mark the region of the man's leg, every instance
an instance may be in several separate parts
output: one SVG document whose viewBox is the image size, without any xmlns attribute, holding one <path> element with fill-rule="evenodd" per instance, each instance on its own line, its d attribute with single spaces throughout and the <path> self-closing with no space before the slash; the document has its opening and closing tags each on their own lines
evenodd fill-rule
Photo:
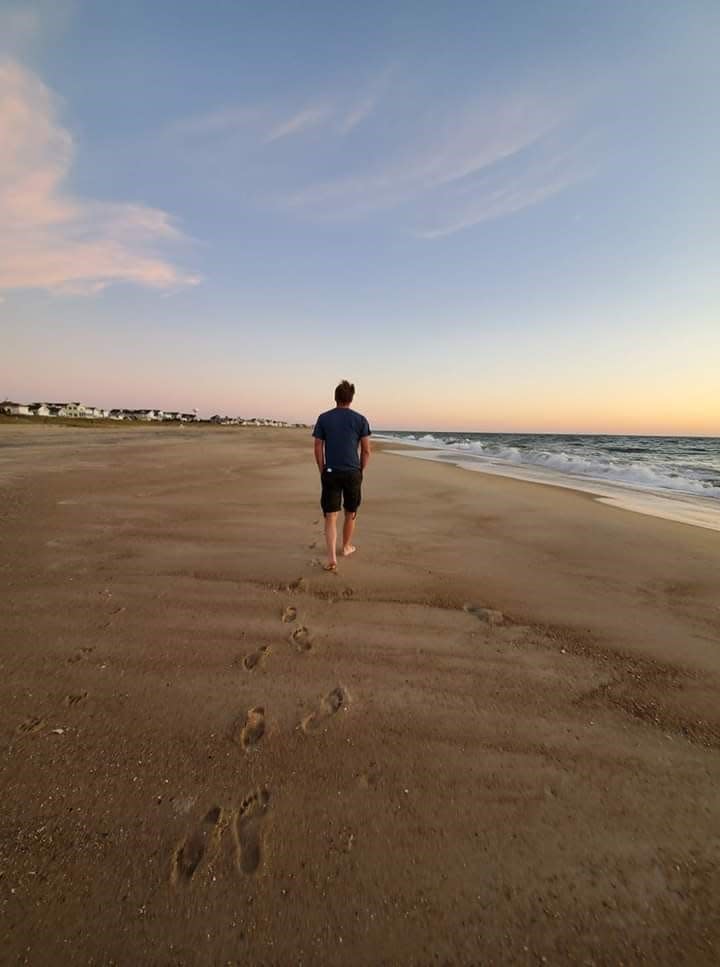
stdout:
<svg viewBox="0 0 720 967">
<path fill-rule="evenodd" d="M 346 510 L 344 515 L 343 536 L 343 545 L 342 552 L 343 556 L 350 556 L 357 549 L 352 545 L 351 540 L 354 531 L 357 513 Z"/>
<path fill-rule="evenodd" d="M 326 566 L 329 569 L 335 567 L 337 562 L 336 557 L 337 527 L 337 512 L 325 513 L 325 535 L 328 558 L 328 562 Z"/>
</svg>

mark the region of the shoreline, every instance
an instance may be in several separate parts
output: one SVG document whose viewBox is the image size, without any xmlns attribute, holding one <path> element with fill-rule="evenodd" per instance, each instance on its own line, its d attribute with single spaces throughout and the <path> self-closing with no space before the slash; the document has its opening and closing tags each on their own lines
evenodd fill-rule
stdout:
<svg viewBox="0 0 720 967">
<path fill-rule="evenodd" d="M 528 465 L 516 466 L 480 458 L 474 461 L 470 456 L 451 453 L 445 450 L 423 448 L 418 444 L 403 444 L 401 450 L 387 450 L 399 455 L 441 463 L 449 463 L 461 469 L 517 480 L 532 484 L 554 487 L 590 495 L 599 502 L 620 509 L 712 530 L 720 531 L 720 501 L 679 491 L 675 493 L 600 480 L 596 478 L 575 476 Z M 398 441 L 379 437 L 378 442 L 395 447 Z"/>
</svg>

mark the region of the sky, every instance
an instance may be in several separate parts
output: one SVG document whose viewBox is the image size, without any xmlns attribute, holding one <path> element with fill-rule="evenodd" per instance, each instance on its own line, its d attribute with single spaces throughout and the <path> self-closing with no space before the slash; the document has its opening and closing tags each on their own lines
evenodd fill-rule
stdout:
<svg viewBox="0 0 720 967">
<path fill-rule="evenodd" d="M 332 404 L 333 387 L 346 377 L 358 387 L 355 403 L 375 428 L 720 435 L 720 7 L 716 0 L 491 2 L 242 2 L 238 0 L 0 0 L 0 397 L 21 401 L 73 399 L 100 406 L 154 407 L 308 422 Z"/>
</svg>

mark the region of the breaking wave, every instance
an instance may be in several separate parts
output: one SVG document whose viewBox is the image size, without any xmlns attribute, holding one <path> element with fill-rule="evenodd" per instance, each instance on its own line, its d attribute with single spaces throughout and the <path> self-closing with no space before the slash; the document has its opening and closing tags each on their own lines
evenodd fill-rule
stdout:
<svg viewBox="0 0 720 967">
<path fill-rule="evenodd" d="M 498 467 L 533 467 L 566 477 L 607 482 L 644 491 L 671 492 L 720 500 L 720 439 L 688 437 L 626 437 L 563 435 L 500 434 L 387 431 L 379 436 L 436 450 Z"/>
</svg>

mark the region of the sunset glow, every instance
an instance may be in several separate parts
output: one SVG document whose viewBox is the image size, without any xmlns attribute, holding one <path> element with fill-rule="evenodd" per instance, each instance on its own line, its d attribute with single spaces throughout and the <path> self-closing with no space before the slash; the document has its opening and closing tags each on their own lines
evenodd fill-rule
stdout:
<svg viewBox="0 0 720 967">
<path fill-rule="evenodd" d="M 102 406 L 153 406 L 308 422 L 330 402 L 334 383 L 348 376 L 375 428 L 720 435 L 720 192 L 719 58 L 720 7 L 556 4 L 519 15 L 505 4 L 440 6 L 423 22 L 410 6 L 390 19 L 384 5 L 312 5 L 307 9 L 218 3 L 211 17 L 201 6 L 105 5 L 37 3 L 0 6 L 0 328 L 3 338 L 0 397 L 22 400 L 78 399 Z"/>
</svg>

